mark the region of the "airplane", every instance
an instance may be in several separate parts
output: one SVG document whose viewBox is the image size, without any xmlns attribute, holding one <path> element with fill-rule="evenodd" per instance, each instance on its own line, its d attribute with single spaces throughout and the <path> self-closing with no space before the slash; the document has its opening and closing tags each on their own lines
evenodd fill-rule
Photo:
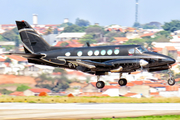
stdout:
<svg viewBox="0 0 180 120">
<path fill-rule="evenodd" d="M 118 83 L 120 86 L 124 86 L 127 84 L 127 80 L 121 77 L 123 73 L 130 73 L 135 71 L 139 69 L 141 70 L 145 69 L 151 72 L 165 70 L 169 70 L 169 78 L 166 82 L 171 86 L 175 84 L 175 80 L 172 75 L 170 71 L 171 65 L 175 63 L 174 59 L 168 56 L 154 52 L 149 51 L 141 45 L 121 45 L 99 46 L 92 47 L 87 43 L 87 47 L 57 47 L 51 46 L 30 26 L 27 22 L 23 20 L 24 21 L 16 21 L 17 27 L 21 38 L 25 53 L 8 53 L 11 54 L 20 55 L 23 57 L 27 58 L 28 62 L 36 64 L 47 65 L 56 67 L 73 69 L 74 70 L 78 70 L 87 73 L 92 74 L 97 76 L 97 80 L 96 87 L 100 89 L 104 87 L 105 83 L 99 80 L 101 75 L 107 75 L 108 72 L 115 73 L 119 73 L 119 78 Z"/>
</svg>

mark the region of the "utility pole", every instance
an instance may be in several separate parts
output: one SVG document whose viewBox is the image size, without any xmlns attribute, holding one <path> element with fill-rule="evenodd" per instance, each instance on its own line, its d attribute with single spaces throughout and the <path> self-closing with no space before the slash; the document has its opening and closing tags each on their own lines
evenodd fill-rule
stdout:
<svg viewBox="0 0 180 120">
<path fill-rule="evenodd" d="M 136 0 L 136 6 L 135 19 L 135 23 L 139 22 L 138 21 L 138 0 Z"/>
</svg>

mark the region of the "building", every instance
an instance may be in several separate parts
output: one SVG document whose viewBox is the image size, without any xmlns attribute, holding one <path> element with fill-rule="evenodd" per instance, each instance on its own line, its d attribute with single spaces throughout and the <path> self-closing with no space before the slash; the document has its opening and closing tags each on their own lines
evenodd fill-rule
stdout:
<svg viewBox="0 0 180 120">
<path fill-rule="evenodd" d="M 62 33 L 60 34 L 56 37 L 58 41 L 64 41 L 74 39 L 78 40 L 84 36 L 85 35 L 87 34 L 84 32 L 81 33 Z"/>
<path fill-rule="evenodd" d="M 30 89 L 26 90 L 23 92 L 25 96 L 37 96 L 41 93 L 44 92 L 48 94 L 52 93 L 51 92 L 51 90 L 44 88 L 36 88 L 34 89 Z"/>
</svg>

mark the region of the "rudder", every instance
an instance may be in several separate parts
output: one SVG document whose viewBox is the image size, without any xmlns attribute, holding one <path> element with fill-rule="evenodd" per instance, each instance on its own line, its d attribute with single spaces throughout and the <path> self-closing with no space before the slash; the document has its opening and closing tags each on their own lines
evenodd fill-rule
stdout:
<svg viewBox="0 0 180 120">
<path fill-rule="evenodd" d="M 25 21 L 16 21 L 17 26 L 21 39 L 23 43 L 24 48 L 26 53 L 35 53 L 43 51 L 47 51 L 50 50 L 50 46 L 36 31 Z"/>
</svg>

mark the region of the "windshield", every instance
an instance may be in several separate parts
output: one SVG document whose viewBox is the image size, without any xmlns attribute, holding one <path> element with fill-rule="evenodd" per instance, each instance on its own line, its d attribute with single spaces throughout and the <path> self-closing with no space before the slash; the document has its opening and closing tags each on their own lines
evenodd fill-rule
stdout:
<svg viewBox="0 0 180 120">
<path fill-rule="evenodd" d="M 137 48 L 140 52 L 144 53 L 142 52 L 147 52 L 148 50 L 142 46 L 140 46 Z"/>
</svg>

